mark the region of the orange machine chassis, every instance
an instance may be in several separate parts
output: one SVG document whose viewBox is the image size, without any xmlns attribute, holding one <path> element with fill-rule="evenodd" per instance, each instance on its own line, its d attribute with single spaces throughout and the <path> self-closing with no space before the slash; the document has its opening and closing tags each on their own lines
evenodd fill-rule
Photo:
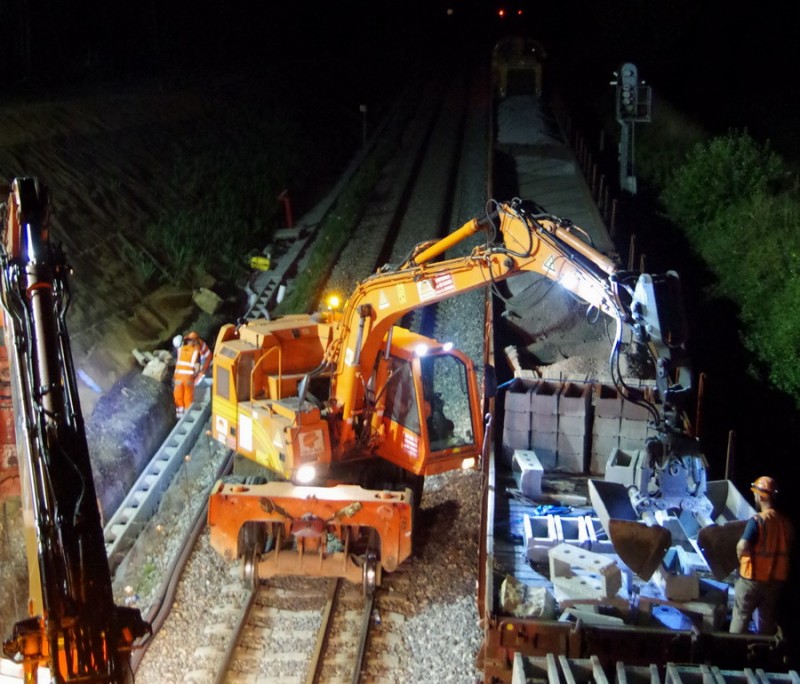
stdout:
<svg viewBox="0 0 800 684">
<path fill-rule="evenodd" d="M 412 553 L 412 491 L 382 491 L 368 490 L 356 485 L 340 485 L 332 487 L 305 487 L 286 482 L 272 482 L 258 485 L 228 484 L 220 481 L 213 488 L 209 502 L 208 517 L 212 547 L 227 560 L 233 560 L 244 552 L 239 543 L 241 529 L 247 523 L 266 523 L 274 540 L 273 549 L 255 559 L 257 576 L 263 578 L 279 575 L 331 576 L 342 577 L 354 582 L 362 581 L 363 570 L 350 546 L 350 540 L 358 537 L 363 528 L 374 530 L 380 540 L 379 565 L 385 571 L 392 572 Z M 341 543 L 342 549 L 330 550 L 328 546 L 331 534 Z M 287 548 L 285 542 L 292 539 L 294 548 Z"/>
</svg>

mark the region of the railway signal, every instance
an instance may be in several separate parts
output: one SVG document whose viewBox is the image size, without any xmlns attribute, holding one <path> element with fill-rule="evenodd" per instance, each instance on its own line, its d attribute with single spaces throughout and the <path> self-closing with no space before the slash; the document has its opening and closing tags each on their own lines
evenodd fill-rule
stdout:
<svg viewBox="0 0 800 684">
<path fill-rule="evenodd" d="M 616 79 L 610 83 L 616 87 L 616 95 L 615 99 L 616 117 L 621 127 L 619 150 L 620 176 L 620 187 L 625 190 L 635 195 L 637 185 L 634 171 L 633 154 L 634 126 L 635 122 L 646 122 L 650 121 L 651 101 L 651 91 L 649 86 L 639 82 L 638 71 L 637 67 L 631 63 L 624 63 L 615 74 Z"/>
</svg>

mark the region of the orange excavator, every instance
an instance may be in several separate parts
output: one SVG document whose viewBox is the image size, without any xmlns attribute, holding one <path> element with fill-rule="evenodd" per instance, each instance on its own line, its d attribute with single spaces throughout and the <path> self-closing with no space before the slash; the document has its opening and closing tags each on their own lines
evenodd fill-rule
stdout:
<svg viewBox="0 0 800 684">
<path fill-rule="evenodd" d="M 12 635 L 3 642 L 3 655 L 21 665 L 25 682 L 36 682 L 39 667 L 49 668 L 49 681 L 55 684 L 86 683 L 127 684 L 134 681 L 129 657 L 135 642 L 151 632 L 138 609 L 115 605 L 104 540 L 66 325 L 66 314 L 70 299 L 65 258 L 61 248 L 51 244 L 49 226 L 49 197 L 47 189 L 34 178 L 15 178 L 8 200 L 3 207 L 4 234 L 0 254 L 0 290 L 10 374 L 10 394 L 13 401 L 29 574 L 29 615 L 15 624 Z"/>
<path fill-rule="evenodd" d="M 402 264 L 385 267 L 358 284 L 343 309 L 223 326 L 215 345 L 211 428 L 215 438 L 237 452 L 243 465 L 258 464 L 259 472 L 245 468 L 212 488 L 208 514 L 212 546 L 229 561 L 241 557 L 247 578 L 283 574 L 341 576 L 363 584 L 368 591 L 380 581 L 381 571 L 393 571 L 411 554 L 414 516 L 425 476 L 478 465 L 487 445 L 478 376 L 471 360 L 450 345 L 398 326 L 405 313 L 523 274 L 537 274 L 564 287 L 569 293 L 618 323 L 609 362 L 623 397 L 648 407 L 659 436 L 657 446 L 650 447 L 638 502 L 659 500 L 658 506 L 710 512 L 712 505 L 705 499 L 706 465 L 686 418 L 693 387 L 685 349 L 686 336 L 679 277 L 673 272 L 655 276 L 620 270 L 615 260 L 593 248 L 586 233 L 568 221 L 544 213 L 535 203 L 516 200 L 492 205 L 486 216 L 469 222 L 441 240 L 421 243 Z M 623 344 L 623 329 L 629 329 L 635 345 L 651 357 L 657 372 L 657 390 L 651 397 L 624 384 L 617 363 Z M 649 545 L 648 571 L 654 557 L 660 561 L 669 548 L 669 531 L 650 528 L 635 520 L 621 520 L 616 536 Z M 466 256 L 440 259 L 449 249 L 482 232 L 488 239 Z"/>
</svg>

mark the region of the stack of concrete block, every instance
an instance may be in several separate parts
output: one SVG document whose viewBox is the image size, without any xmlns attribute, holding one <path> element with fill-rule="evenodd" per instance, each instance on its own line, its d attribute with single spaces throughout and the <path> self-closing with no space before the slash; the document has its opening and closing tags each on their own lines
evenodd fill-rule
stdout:
<svg viewBox="0 0 800 684">
<path fill-rule="evenodd" d="M 539 460 L 545 469 L 555 468 L 557 464 L 558 442 L 558 407 L 561 384 L 544 380 L 536 383 L 531 392 L 531 448 L 536 454 Z"/>
<path fill-rule="evenodd" d="M 557 464 L 560 470 L 572 473 L 585 473 L 587 465 L 586 460 L 588 452 L 591 420 L 591 384 L 569 382 L 562 386 L 558 399 L 558 413 Z"/>
<path fill-rule="evenodd" d="M 643 450 L 646 439 L 657 434 L 649 424 L 653 417 L 649 410 L 645 407 L 628 401 L 623 401 L 620 431 L 620 449 L 627 451 Z M 646 388 L 646 392 L 651 392 L 650 388 Z"/>
<path fill-rule="evenodd" d="M 589 463 L 589 472 L 595 475 L 605 475 L 607 461 L 614 450 L 619 448 L 623 407 L 623 398 L 614 386 L 602 384 L 598 384 L 594 387 L 592 433 Z"/>
<path fill-rule="evenodd" d="M 520 380 L 515 380 L 505 393 L 505 401 L 503 431 L 503 455 L 510 463 L 516 450 L 529 450 L 531 445 L 531 396 L 533 389 L 533 384 Z"/>
</svg>

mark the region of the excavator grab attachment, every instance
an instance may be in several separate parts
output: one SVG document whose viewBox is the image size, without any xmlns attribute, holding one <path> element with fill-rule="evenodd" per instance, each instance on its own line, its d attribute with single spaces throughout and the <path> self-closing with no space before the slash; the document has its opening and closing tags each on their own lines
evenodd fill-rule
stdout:
<svg viewBox="0 0 800 684">
<path fill-rule="evenodd" d="M 657 525 L 649 526 L 643 523 L 624 520 L 611 519 L 607 527 L 610 539 L 615 551 L 623 562 L 635 573 L 645 581 L 649 580 L 661 564 L 672 544 L 672 535 L 668 529 Z"/>
<path fill-rule="evenodd" d="M 613 547 L 618 556 L 633 572 L 647 582 L 658 568 L 666 555 L 672 543 L 672 535 L 667 528 L 657 525 L 648 525 L 640 520 L 629 499 L 628 488 L 619 483 L 599 480 L 589 480 L 588 486 L 592 505 L 603 527 L 607 532 Z"/>
<path fill-rule="evenodd" d="M 744 531 L 747 520 L 738 520 L 719 525 L 714 524 L 703 528 L 698 532 L 697 539 L 698 544 L 714 578 L 720 581 L 724 580 L 734 570 L 738 567 L 738 559 L 736 553 L 736 546 Z"/>
</svg>

